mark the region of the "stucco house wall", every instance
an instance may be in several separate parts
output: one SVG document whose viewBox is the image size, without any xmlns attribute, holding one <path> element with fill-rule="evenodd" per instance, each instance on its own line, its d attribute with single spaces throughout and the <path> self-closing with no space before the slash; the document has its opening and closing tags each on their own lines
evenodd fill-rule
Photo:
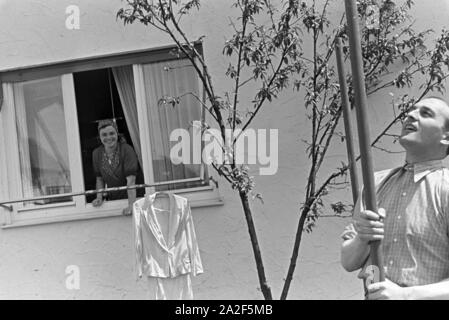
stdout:
<svg viewBox="0 0 449 320">
<path fill-rule="evenodd" d="M 67 222 L 0 230 L 0 299 L 145 299 L 146 285 L 145 281 L 136 282 L 133 266 L 134 260 L 132 222 L 131 217 L 112 217 L 71 222 Z M 118 0 L 0 0 L 0 70 L 155 47 L 172 44 L 164 35 L 137 24 L 124 27 L 121 21 L 115 19 L 116 12 L 125 3 Z M 269 106 L 254 123 L 253 128 L 279 129 L 279 168 L 274 176 L 256 176 L 257 190 L 264 196 L 264 204 L 254 200 L 252 206 L 268 280 L 275 297 L 279 297 L 288 266 L 298 219 L 299 207 L 304 195 L 305 177 L 308 165 L 301 139 L 308 135 L 308 124 L 302 112 L 302 96 L 288 92 Z M 193 279 L 195 299 L 263 299 L 258 284 L 254 258 L 240 201 L 224 180 L 219 180 L 219 189 L 225 205 L 197 208 L 192 211 L 205 273 Z M 322 218 L 312 234 L 304 234 L 297 267 L 289 295 L 289 299 L 362 299 L 362 286 L 355 273 L 346 273 L 339 264 L 340 234 L 348 219 Z M 228 83 L 223 73 L 228 64 L 221 56 L 222 45 L 229 31 L 229 16 L 234 15 L 229 0 L 208 0 L 203 2 L 201 11 L 184 22 L 189 34 L 199 36 L 205 34 L 204 52 L 212 73 L 219 86 Z M 417 20 L 416 29 L 430 27 L 438 30 L 445 25 L 449 11 L 449 0 L 417 0 L 413 11 Z M 391 98 L 379 95 L 369 99 L 373 133 L 387 121 L 389 114 L 383 109 Z M 65 27 L 66 7 L 70 5 L 77 5 L 81 10 L 80 30 L 69 30 Z M 377 169 L 384 169 L 401 163 L 402 155 L 374 152 Z M 68 290 L 65 285 L 66 267 L 72 265 L 80 266 L 80 290 Z M 340 144 L 330 152 L 329 163 L 345 160 L 344 145 Z M 340 193 L 331 195 L 331 199 L 350 198 L 350 188 Z M 0 141 L 0 156 L 7 152 Z M 3 180 L 1 187 L 6 188 Z"/>
</svg>

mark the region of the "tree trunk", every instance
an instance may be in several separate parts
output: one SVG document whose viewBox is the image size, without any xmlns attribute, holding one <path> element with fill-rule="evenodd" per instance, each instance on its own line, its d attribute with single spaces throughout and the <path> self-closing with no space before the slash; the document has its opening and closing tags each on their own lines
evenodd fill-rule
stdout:
<svg viewBox="0 0 449 320">
<path fill-rule="evenodd" d="M 241 201 L 244 211 L 250 237 L 255 258 L 261 290 L 263 295 L 266 300 L 273 300 L 270 286 L 268 286 L 265 274 L 261 253 L 258 242 L 256 232 L 248 199 L 248 195 L 244 192 L 239 192 L 240 197 Z"/>
<path fill-rule="evenodd" d="M 304 225 L 307 215 L 311 208 L 307 205 L 305 205 L 301 213 L 297 228 L 295 241 L 290 263 L 286 279 L 284 285 L 282 293 L 280 299 L 285 300 L 287 296 L 296 266 L 297 256 L 298 258 L 300 244 L 301 242 Z"/>
</svg>

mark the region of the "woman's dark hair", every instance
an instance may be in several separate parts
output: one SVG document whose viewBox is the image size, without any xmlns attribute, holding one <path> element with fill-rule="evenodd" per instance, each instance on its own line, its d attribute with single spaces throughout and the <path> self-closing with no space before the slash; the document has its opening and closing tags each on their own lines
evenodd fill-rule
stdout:
<svg viewBox="0 0 449 320">
<path fill-rule="evenodd" d="M 106 119 L 98 121 L 98 135 L 102 129 L 108 127 L 108 126 L 112 126 L 115 130 L 117 132 L 118 140 L 119 143 L 125 143 L 127 142 L 125 137 L 121 132 L 120 134 L 116 123 L 115 120 L 111 119 Z M 98 138 L 100 145 L 101 143 L 101 141 L 99 137 Z"/>
<path fill-rule="evenodd" d="M 106 119 L 98 121 L 98 132 L 99 134 L 100 130 L 106 127 L 111 126 L 115 129 L 117 133 L 119 132 L 118 129 L 116 122 L 112 119 Z"/>
</svg>

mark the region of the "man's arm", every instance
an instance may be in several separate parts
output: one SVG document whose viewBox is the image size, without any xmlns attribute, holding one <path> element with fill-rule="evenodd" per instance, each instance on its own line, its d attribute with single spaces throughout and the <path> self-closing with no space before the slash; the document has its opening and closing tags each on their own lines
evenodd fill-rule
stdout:
<svg viewBox="0 0 449 320">
<path fill-rule="evenodd" d="M 441 300 L 449 300 L 449 278 L 437 283 L 419 286 L 401 287 L 394 283 L 388 280 L 381 282 L 369 284 L 367 288 L 368 290 L 368 299 L 371 300 Z"/>
<path fill-rule="evenodd" d="M 446 279 L 437 283 L 419 286 L 414 286 L 406 288 L 407 299 L 414 300 L 423 300 L 430 299 L 445 300 L 449 300 L 449 279 Z"/>
<path fill-rule="evenodd" d="M 344 233 L 343 236 L 345 240 L 342 245 L 341 250 L 341 263 L 345 270 L 352 272 L 362 267 L 368 256 L 370 249 L 369 242 L 375 240 L 383 240 L 384 228 L 383 222 L 379 219 L 385 216 L 385 210 L 379 207 L 379 214 L 367 210 L 354 214 L 354 219 L 352 229 Z"/>
<path fill-rule="evenodd" d="M 351 272 L 360 269 L 368 256 L 370 251 L 369 245 L 364 241 L 361 240 L 357 234 L 352 239 L 346 240 L 342 243 L 341 252 L 341 263 L 343 267 L 346 271 Z"/>
</svg>

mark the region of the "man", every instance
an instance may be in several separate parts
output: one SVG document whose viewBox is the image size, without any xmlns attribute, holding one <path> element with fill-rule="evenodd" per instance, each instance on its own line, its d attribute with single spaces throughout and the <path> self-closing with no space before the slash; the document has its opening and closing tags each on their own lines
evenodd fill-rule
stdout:
<svg viewBox="0 0 449 320">
<path fill-rule="evenodd" d="M 403 167 L 376 173 L 375 179 L 379 212 L 365 211 L 359 201 L 356 207 L 353 223 L 346 228 L 342 236 L 344 240 L 341 250 L 341 261 L 344 268 L 350 272 L 369 265 L 369 242 L 373 240 L 381 240 L 381 252 L 384 262 L 386 280 L 382 282 L 372 283 L 367 286 L 367 299 L 449 299 L 449 170 L 443 167 L 442 161 L 449 152 L 449 105 L 440 98 L 430 97 L 417 102 L 410 110 L 403 125 L 399 142 L 406 151 L 406 163 Z M 367 277 L 366 271 L 362 270 L 358 277 Z"/>
</svg>

